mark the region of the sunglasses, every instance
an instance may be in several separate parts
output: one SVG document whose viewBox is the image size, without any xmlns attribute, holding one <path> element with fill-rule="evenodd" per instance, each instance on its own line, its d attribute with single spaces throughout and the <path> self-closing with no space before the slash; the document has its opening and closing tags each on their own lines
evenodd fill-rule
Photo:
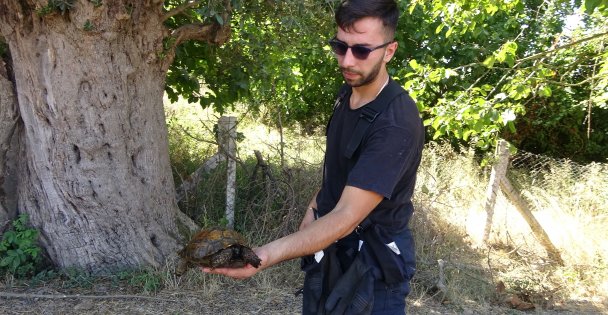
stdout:
<svg viewBox="0 0 608 315">
<path fill-rule="evenodd" d="M 385 47 L 395 41 L 392 40 L 381 45 L 373 48 L 369 48 L 364 46 L 358 45 L 350 46 L 346 44 L 346 43 L 335 38 L 333 38 L 328 42 L 333 51 L 337 55 L 342 56 L 346 55 L 349 48 L 350 48 L 353 55 L 356 59 L 363 60 L 367 59 L 367 58 L 372 51 Z"/>
</svg>

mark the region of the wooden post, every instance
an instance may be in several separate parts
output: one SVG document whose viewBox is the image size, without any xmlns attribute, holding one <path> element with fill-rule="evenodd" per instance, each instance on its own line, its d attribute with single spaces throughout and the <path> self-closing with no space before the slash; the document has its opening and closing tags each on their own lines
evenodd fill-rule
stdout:
<svg viewBox="0 0 608 315">
<path fill-rule="evenodd" d="M 236 162 L 234 159 L 236 155 L 236 117 L 230 116 L 222 116 L 219 120 L 218 125 L 219 137 L 218 137 L 220 149 L 226 157 L 227 165 L 226 205 L 226 211 L 225 215 L 227 220 L 227 227 L 233 230 L 234 226 L 235 194 L 236 194 Z"/>
<path fill-rule="evenodd" d="M 185 180 L 184 180 L 180 186 L 176 188 L 176 200 L 179 202 L 186 197 L 188 193 L 196 187 L 200 182 L 204 174 L 209 172 L 217 167 L 221 159 L 220 153 L 217 153 L 207 160 L 200 166 Z"/>
<path fill-rule="evenodd" d="M 549 257 L 559 264 L 563 266 L 564 264 L 563 260 L 558 250 L 551 241 L 549 237 L 531 211 L 531 205 L 522 197 L 520 193 L 510 182 L 505 176 L 500 181 L 500 185 L 507 196 L 515 206 L 524 219 L 526 220 L 536 238 L 546 250 Z"/>
<path fill-rule="evenodd" d="M 509 160 L 509 153 L 507 143 L 505 140 L 499 140 L 496 152 L 497 162 L 493 165 L 489 183 L 487 188 L 486 197 L 485 209 L 487 213 L 486 224 L 484 230 L 482 241 L 484 244 L 488 241 L 493 220 L 494 209 L 496 200 L 496 196 L 500 189 L 500 180 L 505 177 L 506 172 Z"/>
</svg>

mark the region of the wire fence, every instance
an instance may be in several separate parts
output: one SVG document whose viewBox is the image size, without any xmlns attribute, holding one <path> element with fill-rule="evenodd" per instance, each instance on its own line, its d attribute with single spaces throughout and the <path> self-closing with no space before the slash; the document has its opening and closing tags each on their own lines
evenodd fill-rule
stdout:
<svg viewBox="0 0 608 315">
<path fill-rule="evenodd" d="M 414 198 L 417 205 L 419 217 L 424 217 L 424 225 L 418 229 L 428 229 L 428 223 L 445 225 L 437 229 L 445 230 L 449 227 L 457 227 L 464 231 L 462 236 L 467 243 L 501 246 L 545 255 L 548 248 L 541 246 L 543 240 L 534 231 L 518 203 L 525 203 L 525 209 L 536 222 L 567 263 L 575 262 L 589 264 L 599 260 L 608 261 L 608 242 L 605 237 L 605 230 L 608 225 L 608 164 L 602 163 L 579 164 L 565 159 L 556 159 L 520 150 L 509 157 L 506 177 L 519 198 L 515 200 L 502 189 L 497 189 L 491 215 L 487 210 L 488 187 L 491 179 L 491 167 L 480 168 L 478 159 L 472 151 L 457 152 L 448 145 L 428 144 L 425 150 L 418 177 L 417 189 Z M 436 233 L 429 235 L 429 242 L 436 242 Z M 485 238 L 485 233 L 489 222 L 490 226 L 489 238 Z M 493 217 L 488 221 L 488 214 Z"/>
<path fill-rule="evenodd" d="M 508 175 L 523 190 L 530 191 L 531 196 L 538 195 L 542 196 L 535 198 L 539 207 L 551 207 L 556 203 L 560 204 L 561 208 L 572 213 L 582 212 L 592 216 L 606 216 L 608 212 L 608 164 L 602 163 L 579 164 L 567 159 L 556 159 L 524 151 L 520 151 L 511 158 Z M 547 200 L 548 196 L 554 202 Z"/>
</svg>

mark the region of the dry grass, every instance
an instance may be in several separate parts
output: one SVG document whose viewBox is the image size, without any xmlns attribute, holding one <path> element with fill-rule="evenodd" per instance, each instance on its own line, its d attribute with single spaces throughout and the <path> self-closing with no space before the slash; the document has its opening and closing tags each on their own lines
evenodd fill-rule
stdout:
<svg viewBox="0 0 608 315">
<path fill-rule="evenodd" d="M 416 211 L 412 223 L 417 249 L 418 271 L 412 283 L 413 290 L 408 299 L 408 314 L 517 314 L 506 301 L 513 296 L 535 303 L 538 313 L 547 314 L 560 310 L 567 314 L 607 313 L 606 299 L 608 295 L 608 245 L 605 235 L 608 218 L 608 179 L 605 165 L 578 166 L 560 161 L 533 170 L 522 168 L 515 174 L 522 192 L 535 206 L 534 213 L 564 258 L 565 266 L 559 266 L 548 259 L 544 250 L 534 238 L 525 222 L 505 197 L 500 194 L 496 205 L 490 241 L 486 245 L 480 242 L 486 220 L 484 205 L 489 170 L 480 168 L 473 154 L 458 153 L 447 146 L 429 144 L 425 149 L 415 196 Z M 41 279 L 38 283 L 18 281 L 10 277 L 0 280 L 1 289 L 24 294 L 74 294 L 82 297 L 50 299 L 0 299 L 0 313 L 101 314 L 127 313 L 150 314 L 295 314 L 299 313 L 301 298 L 292 295 L 304 282 L 298 259 L 284 263 L 245 281 L 236 281 L 223 277 L 205 274 L 194 270 L 181 277 L 174 276 L 175 256 L 158 269 L 128 272 L 106 279 L 92 279 L 78 273 Z M 255 246 L 296 230 L 312 192 L 319 186 L 322 159 L 323 137 L 303 138 L 292 132 L 283 133 L 283 145 L 278 131 L 262 127 L 253 122 L 242 121 L 238 128 L 246 137 L 239 144 L 239 163 L 237 175 L 237 226 Z M 215 116 L 194 108 L 173 108 L 177 116 L 169 114 L 172 161 L 177 184 L 217 149 L 212 145 Z M 202 225 L 217 225 L 223 222 L 225 170 L 219 169 L 207 175 L 197 191 L 179 205 Z M 95 300 L 94 295 L 131 295 L 155 298 L 150 300 L 120 298 Z M 260 150 L 269 166 L 264 174 L 253 156 L 253 150 Z"/>
<path fill-rule="evenodd" d="M 489 243 L 482 244 L 481 239 L 486 220 L 484 208 L 489 169 L 480 167 L 473 154 L 458 153 L 447 146 L 429 144 L 425 150 L 415 195 L 416 212 L 412 224 L 417 244 L 418 272 L 413 282 L 412 305 L 423 305 L 428 299 L 463 307 L 472 303 L 483 305 L 502 302 L 505 297 L 515 295 L 546 309 L 560 308 L 562 304 L 582 303 L 593 311 L 606 311 L 608 291 L 608 243 L 604 234 L 608 221 L 608 191 L 606 165 L 589 165 L 581 175 L 578 166 L 563 163 L 530 171 L 518 171 L 522 193 L 535 207 L 534 214 L 562 255 L 566 265 L 559 266 L 548 259 L 545 252 L 513 205 L 502 195 L 498 196 Z M 305 207 L 315 188 L 319 186 L 322 157 L 323 138 L 303 138 L 293 132 L 283 133 L 283 144 L 279 132 L 242 120 L 238 130 L 246 135 L 239 145 L 239 175 L 237 192 L 239 211 L 237 227 L 255 244 L 261 244 L 295 230 Z M 209 176 L 194 199 L 187 206 L 202 225 L 221 223 L 223 200 L 224 172 L 220 170 Z M 295 287 L 303 280 L 296 260 L 280 266 L 255 278 L 255 284 L 268 290 L 285 285 Z M 202 277 L 195 273 L 195 278 L 166 284 L 172 287 L 203 287 L 213 293 L 225 280 Z M 269 164 L 272 178 L 258 173 L 257 177 L 251 177 L 256 165 L 252 150 L 260 150 Z M 210 137 L 208 132 L 213 126 L 207 125 L 198 137 Z M 200 121 L 211 124 L 215 118 L 207 116 Z M 542 172 L 542 186 L 535 176 Z M 201 152 L 212 152 L 207 145 Z"/>
<path fill-rule="evenodd" d="M 438 279 L 437 259 L 446 261 L 446 272 L 447 289 L 440 293 L 464 302 L 468 299 L 498 301 L 507 293 L 513 293 L 526 300 L 547 308 L 556 307 L 565 302 L 584 303 L 595 310 L 606 310 L 608 271 L 608 242 L 605 236 L 605 229 L 607 225 L 608 195 L 605 190 L 608 177 L 605 166 L 591 165 L 576 175 L 586 181 L 573 180 L 572 164 L 561 168 L 557 160 L 551 168 L 551 172 L 531 184 L 522 183 L 522 195 L 534 205 L 533 213 L 560 252 L 565 262 L 563 267 L 548 259 L 544 249 L 534 237 L 531 230 L 516 208 L 500 193 L 498 197 L 488 246 L 480 243 L 486 222 L 485 199 L 488 174 L 479 168 L 471 155 L 456 154 L 450 147 L 430 145 L 425 152 L 425 157 L 421 169 L 416 199 L 419 204 L 418 217 L 413 228 L 419 227 L 416 236 L 418 243 L 419 260 L 430 265 L 429 269 L 421 269 L 417 278 L 425 280 L 426 288 L 434 288 Z M 498 283 L 504 283 L 506 291 L 496 290 Z"/>
</svg>

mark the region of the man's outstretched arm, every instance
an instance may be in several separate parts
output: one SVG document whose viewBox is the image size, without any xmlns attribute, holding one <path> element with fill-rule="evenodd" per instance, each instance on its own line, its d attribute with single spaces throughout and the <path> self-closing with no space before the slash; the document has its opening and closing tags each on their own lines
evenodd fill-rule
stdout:
<svg viewBox="0 0 608 315">
<path fill-rule="evenodd" d="M 336 207 L 326 215 L 305 225 L 301 230 L 254 249 L 262 261 L 261 265 L 258 269 L 248 265 L 242 268 L 202 268 L 205 272 L 224 275 L 240 279 L 250 277 L 262 270 L 283 261 L 315 253 L 327 247 L 336 241 L 350 234 L 384 198 L 380 194 L 351 186 L 346 186 Z"/>
</svg>

